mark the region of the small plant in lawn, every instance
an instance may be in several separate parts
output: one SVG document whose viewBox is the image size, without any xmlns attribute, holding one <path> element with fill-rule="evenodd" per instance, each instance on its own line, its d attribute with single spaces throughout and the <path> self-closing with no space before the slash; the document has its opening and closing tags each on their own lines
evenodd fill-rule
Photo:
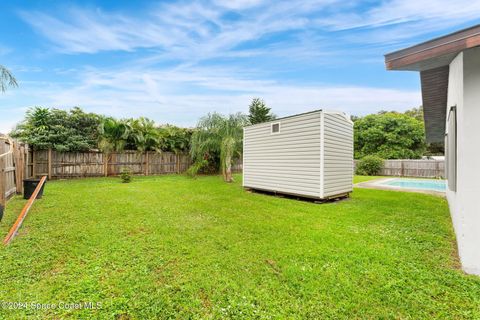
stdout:
<svg viewBox="0 0 480 320">
<path fill-rule="evenodd" d="M 200 171 L 205 167 L 208 165 L 208 160 L 204 159 L 203 159 L 193 163 L 188 169 L 186 172 L 186 175 L 192 178 L 195 178 Z"/>
<path fill-rule="evenodd" d="M 132 181 L 132 170 L 129 168 L 123 168 L 120 174 L 120 176 L 122 183 L 128 183 Z"/>
<path fill-rule="evenodd" d="M 356 170 L 356 174 L 361 175 L 371 175 L 371 176 L 379 174 L 383 166 L 383 159 L 377 156 L 371 155 L 363 157 L 359 162 L 358 162 Z"/>
</svg>

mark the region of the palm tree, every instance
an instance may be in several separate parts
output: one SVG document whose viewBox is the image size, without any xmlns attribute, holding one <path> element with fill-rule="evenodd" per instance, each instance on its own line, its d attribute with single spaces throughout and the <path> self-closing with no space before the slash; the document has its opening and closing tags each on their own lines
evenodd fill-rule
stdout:
<svg viewBox="0 0 480 320">
<path fill-rule="evenodd" d="M 15 78 L 11 72 L 6 68 L 4 66 L 0 65 L 0 92 L 2 92 L 2 93 L 6 91 L 8 87 L 18 87 L 18 84 Z"/>
<path fill-rule="evenodd" d="M 205 157 L 212 154 L 219 154 L 221 169 L 225 182 L 233 182 L 232 172 L 231 168 L 234 159 L 242 154 L 243 128 L 248 122 L 247 117 L 240 113 L 235 114 L 225 117 L 217 113 L 213 113 L 201 118 L 192 137 L 191 146 L 191 155 L 195 162 L 193 166 L 199 169 L 198 163 L 204 161 Z"/>
<path fill-rule="evenodd" d="M 132 130 L 130 124 L 128 120 L 117 120 L 113 118 L 109 117 L 104 119 L 99 126 L 99 137 L 98 146 L 100 150 L 104 153 L 104 175 L 108 177 L 108 164 L 111 160 L 112 156 L 112 152 L 117 152 L 122 151 L 125 147 L 127 143 L 128 138 Z"/>
<path fill-rule="evenodd" d="M 130 120 L 130 124 L 131 128 L 130 137 L 134 144 L 136 148 L 139 152 L 144 152 L 148 150 L 154 150 L 158 151 L 159 141 L 159 132 L 155 125 L 154 121 L 143 117 L 138 118 L 140 119 L 134 119 Z"/>
<path fill-rule="evenodd" d="M 117 120 L 113 118 L 108 117 L 103 120 L 99 127 L 99 140 L 98 145 L 100 150 L 107 154 L 116 151 L 118 152 L 123 150 L 125 147 L 130 134 L 132 130 L 128 120 Z"/>
</svg>

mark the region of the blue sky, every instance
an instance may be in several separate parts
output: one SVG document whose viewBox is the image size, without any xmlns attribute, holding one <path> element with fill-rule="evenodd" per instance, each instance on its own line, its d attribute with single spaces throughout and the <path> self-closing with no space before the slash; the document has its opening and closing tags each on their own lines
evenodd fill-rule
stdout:
<svg viewBox="0 0 480 320">
<path fill-rule="evenodd" d="M 479 23 L 480 2 L 468 0 L 448 1 L 442 0 L 422 1 L 416 0 L 354 1 L 332 0 L 288 1 L 246 0 L 178 1 L 94 1 L 62 2 L 33 1 L 3 1 L 0 5 L 0 63 L 10 69 L 19 80 L 20 87 L 0 96 L 0 131 L 9 131 L 15 123 L 21 120 L 27 108 L 35 105 L 62 108 L 80 106 L 86 110 L 119 117 L 147 116 L 159 122 L 193 127 L 200 116 L 213 111 L 227 113 L 247 110 L 252 97 L 262 97 L 277 115 L 283 116 L 319 108 L 342 110 L 350 114 L 363 115 L 384 109 L 401 111 L 421 104 L 418 73 L 410 72 L 386 72 L 383 59 L 384 54 L 428 39 Z"/>
</svg>

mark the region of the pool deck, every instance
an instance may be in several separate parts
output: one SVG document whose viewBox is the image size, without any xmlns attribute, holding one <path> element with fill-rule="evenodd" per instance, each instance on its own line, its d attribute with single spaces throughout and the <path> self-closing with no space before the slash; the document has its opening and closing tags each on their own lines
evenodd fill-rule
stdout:
<svg viewBox="0 0 480 320">
<path fill-rule="evenodd" d="M 408 188 L 395 186 L 391 186 L 383 184 L 384 183 L 393 180 L 401 178 L 409 179 L 409 178 L 404 177 L 393 177 L 391 178 L 381 178 L 367 181 L 354 184 L 354 187 L 372 189 L 403 192 L 412 192 L 421 193 L 439 196 L 441 197 L 445 197 L 446 193 L 441 191 L 429 190 L 420 189 L 412 188 Z M 415 178 L 410 178 L 411 179 L 418 179 L 420 178 Z"/>
</svg>

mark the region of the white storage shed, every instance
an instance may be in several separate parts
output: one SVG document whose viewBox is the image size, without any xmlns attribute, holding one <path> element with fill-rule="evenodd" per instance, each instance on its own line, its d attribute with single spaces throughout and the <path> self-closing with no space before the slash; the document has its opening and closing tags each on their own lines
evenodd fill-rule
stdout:
<svg viewBox="0 0 480 320">
<path fill-rule="evenodd" d="M 306 197 L 319 200 L 339 197 L 349 194 L 353 189 L 353 122 L 342 112 L 319 110 L 278 119 L 268 122 L 244 127 L 243 154 L 243 186 L 247 188 Z"/>
</svg>

